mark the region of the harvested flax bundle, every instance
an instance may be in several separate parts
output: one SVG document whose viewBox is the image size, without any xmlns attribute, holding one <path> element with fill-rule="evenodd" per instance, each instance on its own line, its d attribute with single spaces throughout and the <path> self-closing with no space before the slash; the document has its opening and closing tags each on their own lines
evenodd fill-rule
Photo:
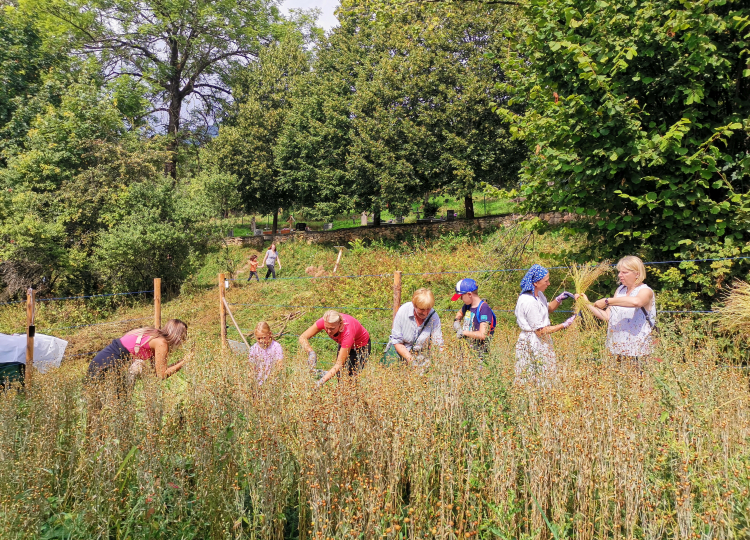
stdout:
<svg viewBox="0 0 750 540">
<path fill-rule="evenodd" d="M 718 321 L 721 328 L 728 331 L 743 331 L 750 334 L 750 284 L 740 280 L 736 280 L 732 288 L 725 298 L 725 305 L 717 310 Z"/>
<path fill-rule="evenodd" d="M 596 265 L 580 265 L 573 263 L 571 266 L 570 272 L 575 288 L 576 294 L 585 294 L 590 287 L 594 284 L 599 277 L 611 269 L 610 261 L 604 261 Z M 588 303 L 584 297 L 579 297 L 575 302 L 574 313 L 582 312 L 586 320 L 593 316 L 586 307 Z"/>
</svg>

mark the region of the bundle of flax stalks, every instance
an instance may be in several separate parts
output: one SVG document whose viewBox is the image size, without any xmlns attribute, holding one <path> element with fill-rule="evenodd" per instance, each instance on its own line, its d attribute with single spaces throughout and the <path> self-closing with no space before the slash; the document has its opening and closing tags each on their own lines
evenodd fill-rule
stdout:
<svg viewBox="0 0 750 540">
<path fill-rule="evenodd" d="M 725 305 L 717 310 L 718 314 L 717 316 L 720 327 L 728 331 L 739 331 L 747 336 L 750 332 L 750 284 L 740 280 L 736 280 L 725 299 Z"/>
<path fill-rule="evenodd" d="M 585 294 L 599 277 L 611 269 L 610 261 L 604 261 L 596 265 L 580 265 L 573 263 L 570 268 L 570 274 L 577 294 Z M 587 303 L 584 297 L 579 297 L 575 302 L 574 313 L 582 313 L 584 320 L 588 323 L 593 322 L 593 314 L 586 308 Z"/>
</svg>

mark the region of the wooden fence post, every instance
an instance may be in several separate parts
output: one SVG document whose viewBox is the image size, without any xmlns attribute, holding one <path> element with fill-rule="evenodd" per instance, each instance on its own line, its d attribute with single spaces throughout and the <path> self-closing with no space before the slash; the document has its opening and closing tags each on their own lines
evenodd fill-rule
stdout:
<svg viewBox="0 0 750 540">
<path fill-rule="evenodd" d="M 26 305 L 27 315 L 27 335 L 26 356 L 25 381 L 28 382 L 32 377 L 34 353 L 34 341 L 35 331 L 34 320 L 35 316 L 34 309 L 34 290 L 30 287 L 27 291 L 27 301 Z"/>
<path fill-rule="evenodd" d="M 225 274 L 221 272 L 218 276 L 219 294 L 220 318 L 220 328 L 222 349 L 228 346 L 227 340 L 226 308 L 224 303 L 225 299 Z"/>
<path fill-rule="evenodd" d="M 154 325 L 157 329 L 161 328 L 161 278 L 154 278 Z"/>
<path fill-rule="evenodd" d="M 401 282 L 402 272 L 398 270 L 394 274 L 393 297 L 393 316 L 394 320 L 401 303 L 401 293 L 402 289 Z"/>
</svg>

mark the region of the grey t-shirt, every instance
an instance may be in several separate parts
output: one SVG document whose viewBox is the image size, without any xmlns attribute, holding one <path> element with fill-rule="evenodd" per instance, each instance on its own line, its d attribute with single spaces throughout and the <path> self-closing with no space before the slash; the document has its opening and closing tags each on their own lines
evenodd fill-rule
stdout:
<svg viewBox="0 0 750 540">
<path fill-rule="evenodd" d="M 275 266 L 276 259 L 278 258 L 278 254 L 277 252 L 270 249 L 266 252 L 265 260 L 266 258 L 266 265 L 269 266 Z"/>
</svg>

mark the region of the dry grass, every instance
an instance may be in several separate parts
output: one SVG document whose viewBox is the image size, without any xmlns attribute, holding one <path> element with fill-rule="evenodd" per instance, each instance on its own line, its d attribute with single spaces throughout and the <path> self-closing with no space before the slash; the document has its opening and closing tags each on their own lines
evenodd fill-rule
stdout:
<svg viewBox="0 0 750 540">
<path fill-rule="evenodd" d="M 666 349 L 639 375 L 590 359 L 596 354 L 577 339 L 556 340 L 560 376 L 549 386 L 513 386 L 515 331 L 501 326 L 488 364 L 482 368 L 454 342 L 424 377 L 401 367 L 385 368 L 372 361 L 356 385 L 331 383 L 318 392 L 301 356 L 293 358 L 277 376 L 258 388 L 244 359 L 219 351 L 208 341 L 196 343 L 203 354 L 165 385 L 146 378 L 126 400 L 107 385 L 88 389 L 80 386 L 84 365 L 70 365 L 34 383 L 23 396 L 11 392 L 0 397 L 0 528 L 3 538 L 38 538 L 53 531 L 72 538 L 477 538 L 747 538 L 750 515 L 750 405 L 745 374 L 718 366 L 711 339 Z M 88 406 L 96 396 L 104 404 L 97 415 Z"/>
<path fill-rule="evenodd" d="M 24 394 L 0 393 L 0 539 L 65 538 L 326 539 L 330 538 L 453 539 L 745 538 L 750 537 L 750 402 L 746 372 L 725 366 L 717 342 L 698 326 L 693 336 L 689 320 L 660 324 L 660 345 L 642 373 L 617 369 L 602 352 L 602 329 L 560 333 L 555 342 L 559 370 L 555 380 L 543 386 L 514 385 L 514 348 L 518 333 L 511 313 L 520 276 L 510 275 L 482 290 L 500 318 L 489 358 L 482 367 L 454 339 L 425 375 L 371 361 L 356 385 L 329 383 L 318 391 L 291 339 L 281 341 L 290 357 L 283 369 L 259 388 L 246 360 L 218 348 L 215 290 L 165 303 L 164 319 L 176 315 L 189 321 L 196 357 L 166 384 L 146 377 L 126 399 L 109 386 L 83 387 L 84 362 L 70 363 L 31 384 Z M 280 331 L 290 310 L 266 305 L 353 305 L 386 310 L 354 312 L 380 340 L 387 332 L 392 276 L 239 284 L 227 293 L 239 322 L 250 329 L 261 317 Z M 442 254 L 425 247 L 402 255 L 381 249 L 345 258 L 342 275 L 369 275 L 390 272 L 453 271 L 480 250 L 471 244 Z M 440 308 L 455 309 L 449 298 L 458 275 L 404 276 L 404 300 L 420 285 L 433 288 Z M 285 252 L 285 266 L 298 263 L 300 276 L 308 265 L 332 267 L 336 253 L 332 250 L 296 261 Z M 307 307 L 285 329 L 297 334 L 323 312 Z M 329 339 L 314 342 L 322 358 L 334 354 Z"/>
<path fill-rule="evenodd" d="M 718 320 L 721 327 L 725 330 L 744 333 L 747 336 L 750 331 L 750 284 L 737 279 L 734 283 L 731 290 L 726 296 L 724 305 L 718 309 Z"/>
<path fill-rule="evenodd" d="M 574 285 L 576 294 L 585 294 L 600 277 L 611 270 L 611 265 L 608 260 L 595 265 L 581 265 L 574 263 L 570 265 L 570 275 Z M 574 313 L 581 313 L 586 321 L 590 323 L 593 316 L 586 307 L 588 303 L 583 297 L 579 297 L 575 302 Z"/>
</svg>

